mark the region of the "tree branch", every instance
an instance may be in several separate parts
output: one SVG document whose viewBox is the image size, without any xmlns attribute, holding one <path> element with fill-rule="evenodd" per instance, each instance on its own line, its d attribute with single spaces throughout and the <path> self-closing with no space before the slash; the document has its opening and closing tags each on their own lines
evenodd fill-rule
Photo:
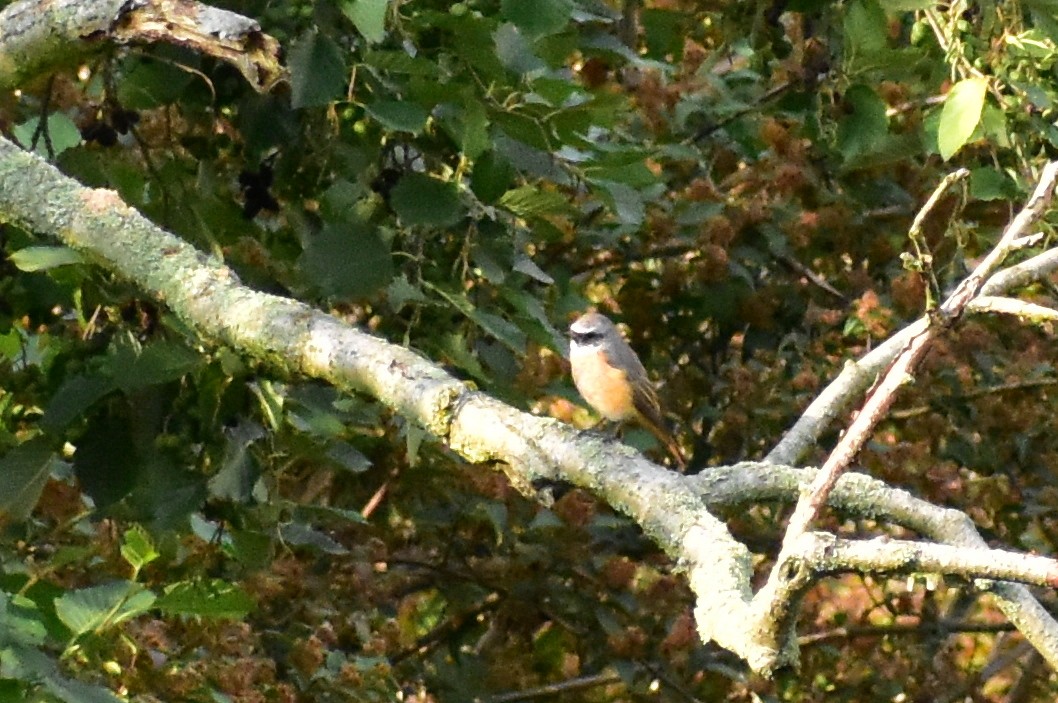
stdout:
<svg viewBox="0 0 1058 703">
<path fill-rule="evenodd" d="M 828 499 L 831 507 L 845 514 L 885 521 L 911 529 L 922 535 L 951 546 L 968 549 L 986 549 L 987 545 L 968 516 L 959 511 L 934 505 L 863 474 L 847 473 L 840 477 Z M 716 468 L 692 478 L 705 504 L 712 509 L 730 508 L 761 501 L 792 502 L 812 480 L 817 470 L 773 465 L 767 462 L 745 462 L 735 465 Z M 991 584 L 977 583 L 978 588 L 985 588 L 993 594 L 999 607 L 1015 626 L 1036 648 L 1053 668 L 1058 668 L 1058 623 L 1024 585 L 996 582 Z M 767 610 L 754 603 L 753 612 L 768 617 Z"/>
<path fill-rule="evenodd" d="M 0 90 L 8 90 L 41 73 L 74 63 L 112 44 L 142 44 L 165 43 L 179 45 L 224 61 L 235 67 L 258 92 L 266 92 L 286 75 L 279 58 L 280 48 L 278 41 L 263 32 L 257 22 L 237 14 L 189 0 L 169 0 L 165 2 L 149 2 L 145 0 L 19 0 L 0 11 Z"/>
<path fill-rule="evenodd" d="M 852 540 L 839 538 L 829 533 L 807 532 L 799 537 L 795 546 L 796 558 L 805 560 L 810 568 L 819 576 L 848 572 L 873 573 L 905 573 L 926 572 L 963 577 L 969 579 L 993 579 L 1058 589 L 1058 562 L 1050 558 L 995 549 L 969 549 L 962 547 L 879 537 L 869 540 Z"/>
<path fill-rule="evenodd" d="M 790 519 L 778 559 L 762 591 L 773 590 L 776 594 L 775 604 L 778 610 L 786 600 L 781 594 L 787 590 L 777 582 L 784 580 L 792 567 L 784 562 L 796 554 L 795 543 L 819 514 L 836 482 L 871 436 L 876 425 L 888 412 L 900 387 L 911 378 L 935 337 L 961 317 L 965 309 L 978 294 L 985 281 L 1001 264 L 1012 250 L 1021 246 L 1020 242 L 1031 225 L 1039 219 L 1050 204 L 1058 176 L 1058 162 L 1050 162 L 1043 170 L 1038 184 L 1026 207 L 1019 212 L 1005 230 L 998 243 L 929 318 L 929 324 L 919 333 L 912 336 L 880 381 L 869 394 L 863 406 L 821 468 L 806 493 L 801 496 Z M 939 189 L 927 203 L 927 208 L 937 201 Z M 948 178 L 941 185 L 947 188 L 955 178 Z M 917 228 L 922 216 L 915 219 Z"/>
<path fill-rule="evenodd" d="M 778 464 L 794 464 L 801 459 L 806 451 L 815 445 L 822 434 L 838 416 L 847 411 L 856 397 L 874 383 L 877 377 L 915 337 L 922 333 L 929 323 L 928 318 L 923 317 L 913 322 L 857 361 L 849 361 L 838 376 L 821 392 L 769 453 L 765 460 Z M 1040 280 L 1058 269 L 1058 249 L 1051 249 L 1022 262 L 994 272 L 979 289 L 979 296 L 995 296 Z M 1020 238 L 1035 219 L 1012 229 L 1016 221 L 1007 227 L 1013 242 Z M 1043 176 L 1025 212 L 1030 212 L 1043 183 Z"/>
</svg>

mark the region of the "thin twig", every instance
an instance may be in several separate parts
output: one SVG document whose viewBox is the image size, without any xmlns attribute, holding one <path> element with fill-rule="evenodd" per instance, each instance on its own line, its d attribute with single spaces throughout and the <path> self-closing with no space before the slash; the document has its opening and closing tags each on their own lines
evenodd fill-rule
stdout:
<svg viewBox="0 0 1058 703">
<path fill-rule="evenodd" d="M 955 184 L 966 179 L 970 176 L 970 171 L 965 168 L 960 168 L 944 177 L 926 202 L 916 215 L 908 231 L 908 238 L 916 252 L 916 267 L 927 279 L 929 295 L 927 302 L 927 311 L 932 309 L 940 288 L 933 267 L 932 254 L 930 254 L 923 229 L 926 219 L 938 205 L 943 195 Z"/>
<path fill-rule="evenodd" d="M 510 703 L 544 697 L 618 683 L 623 681 L 618 674 L 603 673 L 593 675 L 578 677 L 561 682 L 541 686 L 534 688 L 500 694 L 487 699 L 488 703 Z"/>
<path fill-rule="evenodd" d="M 414 645 L 389 657 L 390 664 L 394 665 L 414 655 L 423 655 L 444 642 L 467 623 L 472 620 L 476 620 L 480 616 L 499 607 L 501 600 L 497 593 L 490 593 L 483 601 L 473 608 L 453 615 L 419 638 Z"/>
<path fill-rule="evenodd" d="M 796 272 L 804 276 L 808 281 L 844 302 L 848 302 L 848 297 L 831 285 L 821 274 L 817 273 L 791 255 L 786 253 L 772 251 L 772 255 L 787 265 Z"/>
<path fill-rule="evenodd" d="M 1058 379 L 1052 378 L 1044 378 L 1025 381 L 1012 382 L 974 389 L 963 393 L 953 394 L 943 399 L 946 401 L 967 401 L 995 394 L 1027 390 L 1058 385 Z M 890 413 L 891 418 L 897 420 L 905 420 L 920 416 L 936 409 L 932 406 L 923 405 L 910 408 L 895 410 Z"/>
<path fill-rule="evenodd" d="M 961 621 L 938 620 L 930 622 L 904 623 L 896 623 L 885 625 L 860 625 L 840 627 L 799 637 L 797 642 L 801 647 L 818 645 L 834 640 L 841 640 L 859 637 L 882 637 L 896 635 L 922 635 L 968 633 L 980 633 L 984 634 L 1013 631 L 1015 627 L 1010 623 L 980 623 Z"/>
</svg>

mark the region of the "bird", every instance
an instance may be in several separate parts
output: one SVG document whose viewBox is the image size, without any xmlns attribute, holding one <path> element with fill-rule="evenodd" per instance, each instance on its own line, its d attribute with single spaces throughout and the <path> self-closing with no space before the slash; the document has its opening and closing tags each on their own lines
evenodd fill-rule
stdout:
<svg viewBox="0 0 1058 703">
<path fill-rule="evenodd" d="M 588 312 L 577 318 L 569 327 L 571 368 L 574 384 L 585 401 L 604 419 L 614 422 L 633 420 L 639 422 L 668 450 L 681 471 L 686 469 L 686 459 L 673 434 L 668 430 L 656 392 L 641 361 L 611 320 L 598 312 Z"/>
</svg>

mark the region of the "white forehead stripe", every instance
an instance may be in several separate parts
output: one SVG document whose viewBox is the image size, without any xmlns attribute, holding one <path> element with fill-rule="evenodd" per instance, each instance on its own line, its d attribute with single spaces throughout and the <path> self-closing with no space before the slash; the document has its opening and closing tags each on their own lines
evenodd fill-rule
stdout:
<svg viewBox="0 0 1058 703">
<path fill-rule="evenodd" d="M 575 333 L 583 334 L 585 333 L 589 333 L 598 329 L 598 327 L 589 324 L 585 324 L 582 320 L 579 319 L 570 326 L 570 330 Z"/>
</svg>

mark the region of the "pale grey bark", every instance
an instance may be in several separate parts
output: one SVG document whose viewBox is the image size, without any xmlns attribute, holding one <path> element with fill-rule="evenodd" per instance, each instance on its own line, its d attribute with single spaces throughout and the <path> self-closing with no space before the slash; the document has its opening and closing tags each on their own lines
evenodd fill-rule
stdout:
<svg viewBox="0 0 1058 703">
<path fill-rule="evenodd" d="M 839 509 L 904 525 L 935 541 L 961 548 L 967 553 L 934 544 L 858 543 L 808 532 L 788 574 L 773 591 L 752 592 L 752 555 L 706 507 L 739 501 L 795 500 L 814 473 L 771 463 L 718 468 L 701 477 L 685 477 L 660 469 L 632 450 L 551 420 L 526 414 L 471 389 L 411 350 L 380 340 L 297 301 L 249 290 L 227 267 L 151 224 L 110 191 L 85 189 L 38 158 L 0 138 L 0 217 L 25 228 L 57 239 L 156 296 L 210 345 L 225 345 L 277 367 L 327 381 L 340 388 L 369 395 L 421 427 L 471 462 L 497 461 L 520 489 L 530 494 L 536 478 L 561 478 L 590 489 L 630 516 L 684 568 L 696 597 L 695 613 L 700 635 L 742 656 L 757 671 L 768 672 L 797 660 L 793 623 L 802 592 L 824 574 L 847 569 L 906 570 L 928 561 L 930 568 L 974 578 L 1005 578 L 1038 584 L 1052 562 L 988 549 L 965 514 L 932 505 L 866 477 L 849 474 L 840 477 L 828 502 Z M 28 76 L 84 55 L 98 42 L 171 41 L 215 52 L 236 64 L 259 90 L 280 75 L 272 54 L 240 61 L 238 41 L 228 45 L 230 31 L 258 31 L 198 4 L 108 0 L 60 0 L 44 3 L 22 1 L 0 11 L 0 87 L 16 85 Z M 772 462 L 794 461 L 926 324 L 921 320 L 845 370 L 769 457 Z M 986 583 L 1009 618 L 1054 666 L 1058 665 L 1058 625 L 1024 586 L 1009 583 Z M 1058 256 L 1048 252 L 993 277 L 983 290 L 993 296 L 1058 267 Z M 181 24 L 151 23 L 170 7 L 194 8 L 190 31 Z M 135 35 L 121 34 L 131 21 L 115 22 L 122 12 L 138 12 Z M 986 555 L 994 555 L 1004 570 L 997 572 Z"/>
</svg>

